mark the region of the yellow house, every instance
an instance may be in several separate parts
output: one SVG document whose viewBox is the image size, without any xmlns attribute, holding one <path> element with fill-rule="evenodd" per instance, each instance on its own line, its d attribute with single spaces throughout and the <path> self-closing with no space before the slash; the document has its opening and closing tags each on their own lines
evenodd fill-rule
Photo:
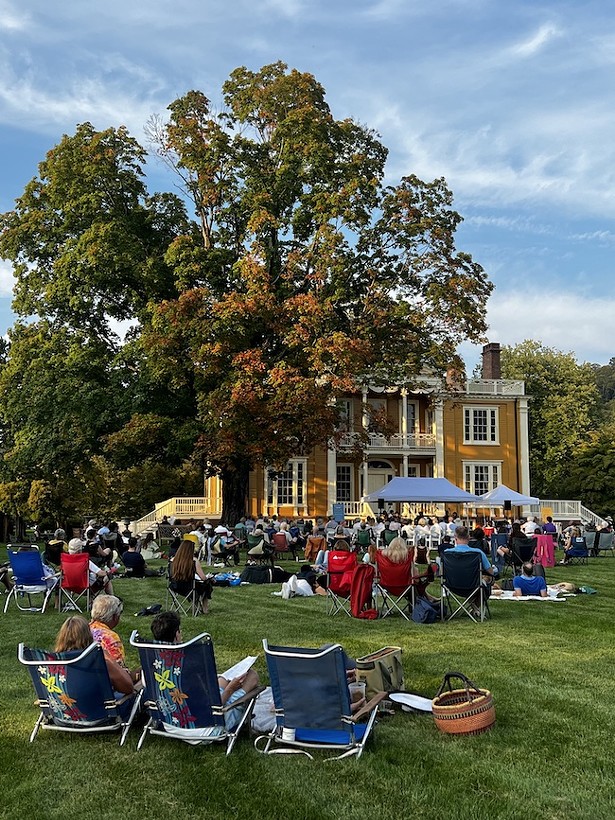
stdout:
<svg viewBox="0 0 615 820">
<path fill-rule="evenodd" d="M 482 378 L 458 382 L 451 373 L 445 383 L 435 378 L 421 379 L 420 388 L 384 387 L 365 384 L 361 392 L 341 400 L 342 425 L 336 445 L 290 459 L 283 473 L 257 467 L 251 474 L 247 510 L 253 516 L 261 514 L 311 518 L 331 514 L 334 503 L 343 504 L 346 516 L 360 516 L 373 512 L 363 497 L 376 491 L 395 476 L 445 477 L 458 486 L 479 495 L 502 483 L 525 494 L 530 493 L 527 400 L 523 381 L 502 380 L 500 376 L 500 345 L 492 342 L 483 348 Z M 216 477 L 206 481 L 203 513 L 213 518 L 221 512 L 221 483 Z M 370 427 L 374 415 L 387 421 L 388 435 L 371 432 Z M 357 458 L 357 440 L 368 440 L 362 456 Z"/>
</svg>

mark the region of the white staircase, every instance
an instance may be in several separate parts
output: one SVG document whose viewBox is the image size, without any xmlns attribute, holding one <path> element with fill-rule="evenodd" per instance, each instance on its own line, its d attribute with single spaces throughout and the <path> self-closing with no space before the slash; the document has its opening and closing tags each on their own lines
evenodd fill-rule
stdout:
<svg viewBox="0 0 615 820">
<path fill-rule="evenodd" d="M 156 504 L 155 509 L 138 520 L 131 522 L 130 529 L 133 535 L 142 535 L 148 532 L 156 532 L 157 526 L 165 515 L 170 519 L 173 516 L 180 519 L 200 518 L 215 516 L 211 511 L 208 499 L 204 497 L 175 497 Z"/>
</svg>

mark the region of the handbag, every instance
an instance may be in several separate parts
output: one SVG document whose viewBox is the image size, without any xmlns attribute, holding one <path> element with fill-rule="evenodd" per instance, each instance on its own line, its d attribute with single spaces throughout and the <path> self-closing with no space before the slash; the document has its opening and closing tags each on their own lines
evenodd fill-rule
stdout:
<svg viewBox="0 0 615 820">
<path fill-rule="evenodd" d="M 404 690 L 404 684 L 401 647 L 395 646 L 388 646 L 356 660 L 356 674 L 357 682 L 366 682 L 366 696 L 368 700 L 379 692 L 388 692 Z"/>
</svg>

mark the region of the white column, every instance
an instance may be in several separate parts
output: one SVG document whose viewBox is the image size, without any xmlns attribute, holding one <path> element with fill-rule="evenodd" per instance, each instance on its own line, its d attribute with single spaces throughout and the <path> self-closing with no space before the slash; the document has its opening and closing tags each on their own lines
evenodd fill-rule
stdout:
<svg viewBox="0 0 615 820">
<path fill-rule="evenodd" d="M 434 467 L 433 473 L 433 477 L 445 477 L 444 452 L 444 421 L 443 404 L 442 400 L 437 400 L 434 410 L 435 444 L 436 451 Z"/>
<path fill-rule="evenodd" d="M 401 392 L 402 401 L 401 420 L 401 431 L 403 438 L 403 447 L 407 446 L 406 438 L 408 431 L 408 395 L 407 391 L 404 387 Z"/>
<path fill-rule="evenodd" d="M 336 450 L 332 447 L 328 447 L 327 452 L 327 497 L 328 513 L 333 511 L 333 505 L 336 499 Z"/>
<path fill-rule="evenodd" d="M 403 477 L 408 477 L 408 456 L 407 454 L 403 454 L 403 458 L 402 473 Z"/>
<path fill-rule="evenodd" d="M 520 478 L 521 482 L 520 493 L 530 495 L 529 445 L 528 418 L 528 398 L 521 398 L 519 401 L 519 450 L 517 456 L 520 467 Z M 524 516 L 529 508 L 523 508 Z"/>
</svg>

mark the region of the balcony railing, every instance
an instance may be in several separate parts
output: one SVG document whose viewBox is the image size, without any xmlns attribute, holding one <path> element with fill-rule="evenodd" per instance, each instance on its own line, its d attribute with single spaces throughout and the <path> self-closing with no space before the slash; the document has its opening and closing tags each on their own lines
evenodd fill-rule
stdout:
<svg viewBox="0 0 615 820">
<path fill-rule="evenodd" d="M 521 396 L 525 395 L 524 380 L 501 380 L 471 379 L 466 382 L 466 390 L 469 395 L 508 396 Z"/>
<path fill-rule="evenodd" d="M 388 437 L 378 434 L 368 434 L 368 448 L 375 449 L 414 450 L 435 450 L 435 435 L 428 433 L 420 433 L 404 434 L 398 433 Z M 339 446 L 340 449 L 352 448 L 357 444 L 360 438 L 360 434 L 356 433 L 348 433 L 341 440 Z"/>
</svg>

